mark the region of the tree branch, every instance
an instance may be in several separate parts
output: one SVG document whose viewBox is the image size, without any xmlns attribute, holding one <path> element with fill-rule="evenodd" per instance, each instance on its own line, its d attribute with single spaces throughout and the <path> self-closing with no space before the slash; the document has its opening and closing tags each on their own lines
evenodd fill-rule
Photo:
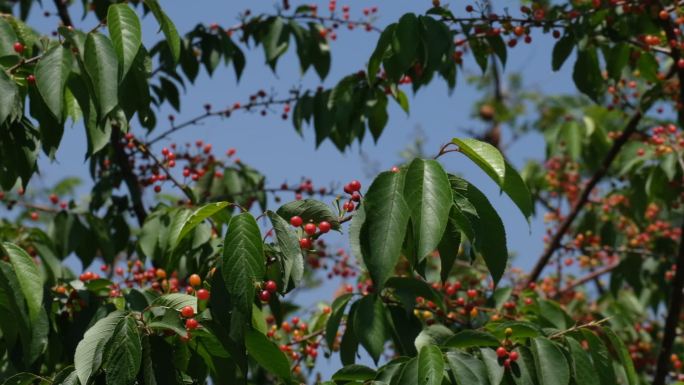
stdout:
<svg viewBox="0 0 684 385">
<path fill-rule="evenodd" d="M 531 273 L 528 279 L 527 284 L 534 282 L 538 279 L 547 264 L 556 250 L 561 247 L 561 242 L 564 236 L 567 232 L 572 224 L 589 200 L 592 191 L 603 177 L 608 173 L 610 166 L 630 137 L 636 130 L 644 114 L 639 110 L 634 113 L 630 119 L 621 135 L 614 141 L 612 146 L 604 158 L 601 165 L 585 186 L 581 193 L 579 198 L 573 206 L 569 214 L 562 223 L 552 238 L 545 251 L 539 259 Z"/>
<path fill-rule="evenodd" d="M 58 15 L 64 26 L 68 27 L 73 26 L 73 25 L 68 9 L 67 5 L 65 0 L 54 0 L 54 3 L 57 9 Z"/>
<path fill-rule="evenodd" d="M 142 191 L 139 182 L 130 165 L 124 149 L 121 144 L 121 130 L 117 127 L 113 127 L 111 137 L 111 143 L 114 153 L 114 162 L 117 165 L 128 188 L 132 203 L 132 207 L 140 226 L 144 224 L 147 214 L 142 201 Z"/>
</svg>

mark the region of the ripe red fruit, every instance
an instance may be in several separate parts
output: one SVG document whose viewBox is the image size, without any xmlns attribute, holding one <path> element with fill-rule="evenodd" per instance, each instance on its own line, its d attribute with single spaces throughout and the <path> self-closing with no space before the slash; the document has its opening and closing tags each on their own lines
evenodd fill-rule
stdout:
<svg viewBox="0 0 684 385">
<path fill-rule="evenodd" d="M 680 69 L 684 69 L 684 59 L 679 59 L 677 63 L 678 68 Z"/>
<path fill-rule="evenodd" d="M 659 18 L 662 20 L 666 20 L 669 19 L 670 15 L 669 14 L 666 10 L 661 10 L 659 14 Z"/>
<path fill-rule="evenodd" d="M 295 227 L 299 227 L 302 225 L 303 221 L 301 217 L 297 216 L 294 216 L 290 218 L 290 224 Z"/>
<path fill-rule="evenodd" d="M 185 306 L 180 311 L 182 316 L 186 318 L 189 318 L 194 316 L 195 312 L 192 306 Z"/>
<path fill-rule="evenodd" d="M 207 300 L 210 298 L 210 294 L 208 290 L 204 289 L 199 289 L 196 294 L 197 294 L 197 298 L 200 300 L 206 301 Z"/>
<path fill-rule="evenodd" d="M 300 239 L 300 247 L 304 249 L 310 249 L 312 244 L 310 239 L 308 238 L 304 238 Z"/>
<path fill-rule="evenodd" d="M 509 358 L 511 361 L 515 361 L 519 358 L 519 354 L 516 352 L 514 351 L 510 353 Z"/>
<path fill-rule="evenodd" d="M 38 213 L 34 211 L 35 212 L 31 212 L 30 215 L 31 220 L 34 220 L 35 221 L 39 219 L 39 215 Z"/>
<path fill-rule="evenodd" d="M 506 357 L 508 354 L 508 353 L 504 347 L 498 347 L 496 351 L 497 357 L 502 358 Z"/>
<path fill-rule="evenodd" d="M 321 221 L 318 226 L 319 230 L 321 233 L 325 233 L 329 232 L 331 228 L 331 224 L 330 223 L 326 221 Z"/>
<path fill-rule="evenodd" d="M 59 199 L 57 195 L 53 193 L 54 194 L 50 194 L 49 199 L 50 200 L 52 204 L 57 204 L 59 201 Z"/>
<path fill-rule="evenodd" d="M 24 52 L 25 46 L 20 42 L 15 42 L 13 46 L 14 51 L 19 54 L 21 54 Z"/>
<path fill-rule="evenodd" d="M 314 235 L 316 232 L 316 225 L 312 223 L 307 223 L 304 227 L 304 231 L 309 235 Z"/>
<path fill-rule="evenodd" d="M 276 292 L 278 288 L 276 282 L 272 280 L 268 280 L 264 285 L 264 289 L 269 292 L 271 293 L 275 293 Z"/>
<path fill-rule="evenodd" d="M 357 191 L 359 191 L 361 188 L 361 184 L 358 180 L 354 180 L 348 184 L 352 192 Z"/>
<path fill-rule="evenodd" d="M 190 318 L 185 321 L 185 326 L 187 330 L 193 330 L 198 328 L 199 324 L 199 323 L 196 319 L 192 318 Z"/>
<path fill-rule="evenodd" d="M 34 85 L 36 81 L 36 79 L 34 75 L 31 74 L 26 77 L 27 84 L 28 83 L 30 85 Z"/>
<path fill-rule="evenodd" d="M 477 291 L 473 289 L 469 289 L 466 294 L 470 298 L 475 298 L 477 295 Z"/>
<path fill-rule="evenodd" d="M 191 286 L 199 286 L 201 283 L 201 279 L 199 275 L 197 274 L 193 274 L 189 277 L 188 282 Z"/>
<path fill-rule="evenodd" d="M 259 299 L 263 302 L 267 302 L 269 301 L 271 297 L 271 293 L 270 292 L 266 290 L 262 290 L 259 294 Z"/>
</svg>

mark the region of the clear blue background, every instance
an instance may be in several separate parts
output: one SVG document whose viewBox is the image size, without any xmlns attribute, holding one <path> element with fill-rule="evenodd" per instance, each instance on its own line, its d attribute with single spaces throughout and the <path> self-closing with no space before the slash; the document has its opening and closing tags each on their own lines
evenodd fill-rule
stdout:
<svg viewBox="0 0 684 385">
<path fill-rule="evenodd" d="M 318 187 L 358 179 L 367 187 L 373 175 L 402 161 L 399 154 L 421 132 L 425 137 L 424 151 L 434 155 L 442 144 L 457 136 L 467 136 L 466 130 L 485 128 L 471 118 L 473 101 L 482 96 L 466 84 L 465 77 L 481 73 L 470 57 L 466 57 L 465 73 L 460 71 L 456 91 L 450 96 L 441 79 L 410 97 L 410 114 L 406 115 L 395 104 L 391 105 L 389 123 L 377 145 L 369 140 L 342 154 L 327 141 L 316 150 L 312 128 L 305 129 L 303 138 L 295 134 L 291 121 L 282 121 L 280 111 L 263 118 L 257 113 L 237 113 L 227 120 L 210 120 L 182 131 L 173 138 L 178 143 L 200 139 L 211 143 L 218 154 L 233 146 L 243 161 L 264 173 L 270 186 L 277 187 L 284 181 L 296 183 L 303 177 L 311 178 Z M 176 121 L 182 122 L 203 112 L 203 104 L 208 102 L 219 108 L 246 101 L 249 95 L 260 89 L 286 96 L 291 87 L 299 85 L 311 89 L 321 84 L 313 71 L 301 76 L 297 59 L 292 48 L 280 60 L 275 75 L 266 67 L 263 51 L 259 49 L 245 49 L 247 65 L 240 83 L 236 82 L 233 68 L 220 67 L 211 79 L 203 72 L 182 97 L 182 109 Z M 534 218 L 530 227 L 509 199 L 501 195 L 493 182 L 461 155 L 449 154 L 440 158 L 448 171 L 461 173 L 485 191 L 503 218 L 507 232 L 509 249 L 517 254 L 513 265 L 527 270 L 542 252 L 544 228 L 541 216 Z M 552 94 L 575 92 L 567 65 L 558 73 L 551 72 L 550 55 L 554 39 L 550 36 L 535 32 L 533 45 L 520 44 L 510 52 L 506 73 L 521 72 L 526 88 Z M 217 23 L 224 27 L 236 24 L 238 14 L 249 7 L 253 13 L 272 12 L 280 2 L 270 1 L 204 0 L 191 1 L 169 0 L 162 4 L 182 34 L 200 23 Z M 78 192 L 88 194 L 91 183 L 84 158 L 86 147 L 84 128 L 79 123 L 67 129 L 54 163 L 43 157 L 40 161 L 41 175 L 35 177 L 30 185 L 48 187 L 64 177 L 76 175 L 87 181 Z M 340 27 L 336 41 L 331 42 L 332 70 L 322 85 L 332 87 L 341 77 L 364 68 L 379 34 L 358 28 L 353 31 Z M 339 0 L 338 11 L 344 5 L 351 5 L 352 19 L 362 19 L 362 7 L 379 7 L 377 26 L 383 27 L 407 12 L 423 13 L 430 5 L 430 1 L 385 0 L 373 1 Z M 508 148 L 506 154 L 518 168 L 529 159 L 542 159 L 545 145 L 539 135 L 532 134 L 519 139 Z M 339 283 L 331 280 L 315 291 L 297 295 L 298 301 L 308 303 L 330 298 Z M 35 7 L 29 23 L 48 34 L 57 27 L 58 19 L 54 16 L 47 18 Z M 148 47 L 163 36 L 157 33 L 157 26 L 151 15 L 144 19 L 144 39 Z M 81 10 L 75 5 L 71 15 L 77 27 L 89 30 L 97 23 L 92 17 L 80 21 Z M 513 16 L 518 14 L 518 1 L 493 1 L 496 13 L 508 9 Z M 328 364 L 324 358 L 319 368 L 327 375 L 340 363 L 335 356 Z M 453 0 L 451 8 L 456 15 L 465 15 L 465 2 Z M 158 132 L 165 128 L 165 117 L 172 112 L 166 105 L 158 115 L 161 123 Z M 333 250 L 346 244 L 346 238 L 331 239 Z M 322 15 L 327 15 L 327 1 L 315 1 Z M 44 1 L 45 9 L 54 13 L 52 2 Z M 153 202 L 153 193 L 148 190 L 146 202 Z M 133 131 L 141 135 L 144 130 L 134 124 Z M 291 0 L 293 8 L 305 2 Z M 505 144 L 510 140 L 510 135 L 505 135 Z"/>
</svg>

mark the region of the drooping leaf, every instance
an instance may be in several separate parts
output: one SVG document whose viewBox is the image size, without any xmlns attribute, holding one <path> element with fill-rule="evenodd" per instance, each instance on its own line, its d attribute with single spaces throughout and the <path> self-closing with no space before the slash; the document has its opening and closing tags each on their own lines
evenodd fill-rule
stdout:
<svg viewBox="0 0 684 385">
<path fill-rule="evenodd" d="M 0 17 L 0 57 L 9 56 L 16 56 L 17 54 L 13 47 L 15 43 L 19 40 L 12 26 L 4 17 Z"/>
<path fill-rule="evenodd" d="M 619 359 L 625 372 L 627 380 L 629 385 L 635 385 L 639 384 L 638 376 L 635 370 L 634 364 L 626 347 L 622 339 L 617 335 L 613 329 L 605 327 L 603 329 Z"/>
<path fill-rule="evenodd" d="M 226 287 L 236 307 L 249 319 L 255 295 L 255 283 L 260 282 L 265 274 L 265 260 L 261 235 L 257 222 L 250 213 L 242 213 L 231 218 L 224 242 L 222 272 Z"/>
<path fill-rule="evenodd" d="M 604 80 L 602 76 L 596 49 L 591 48 L 587 48 L 583 50 L 579 50 L 573 71 L 573 79 L 577 89 L 594 100 L 597 100 L 602 93 Z"/>
<path fill-rule="evenodd" d="M 136 321 L 131 317 L 124 317 L 118 324 L 108 344 L 107 351 L 107 357 L 104 364 L 107 382 L 107 384 L 116 385 L 129 385 L 136 376 L 140 369 L 142 357 L 142 348 L 140 335 Z"/>
<path fill-rule="evenodd" d="M 452 371 L 454 377 L 459 385 L 489 385 L 489 382 L 487 372 L 483 362 L 468 354 L 458 351 L 451 351 L 446 354 L 447 361 Z"/>
<path fill-rule="evenodd" d="M 113 110 L 118 103 L 118 60 L 112 42 L 105 36 L 97 32 L 89 33 L 85 43 L 84 62 L 86 70 L 92 82 L 93 86 L 100 119 L 101 120 Z"/>
<path fill-rule="evenodd" d="M 287 288 L 291 278 L 294 282 L 296 286 L 302 278 L 304 271 L 304 260 L 298 238 L 291 225 L 284 219 L 277 214 L 271 211 L 266 212 L 273 225 L 278 246 L 283 257 L 283 288 Z"/>
<path fill-rule="evenodd" d="M 2 245 L 8 256 L 15 273 L 21 289 L 28 306 L 30 321 L 36 321 L 42 308 L 43 296 L 43 279 L 37 266 L 32 257 L 21 248 L 9 242 L 4 242 Z"/>
<path fill-rule="evenodd" d="M 162 9 L 157 0 L 144 0 L 145 5 L 149 7 L 163 32 L 170 51 L 175 63 L 177 63 L 180 57 L 181 47 L 181 40 L 175 25 Z"/>
<path fill-rule="evenodd" d="M 84 336 L 77 346 L 75 353 L 74 360 L 75 369 L 81 384 L 89 384 L 89 381 L 100 368 L 103 362 L 103 355 L 107 345 L 119 323 L 127 314 L 121 311 L 117 311 L 110 314 L 96 323 L 86 331 Z"/>
<path fill-rule="evenodd" d="M 381 299 L 376 295 L 368 295 L 360 300 L 353 319 L 355 332 L 361 345 L 365 348 L 376 363 L 379 359 L 384 350 L 384 346 L 386 338 L 385 308 Z"/>
<path fill-rule="evenodd" d="M 38 63 L 35 70 L 36 86 L 43 100 L 51 113 L 59 122 L 63 122 L 64 118 L 64 101 L 66 84 L 70 74 L 72 65 L 72 53 L 68 48 L 64 48 L 60 43 L 47 51 Z"/>
<path fill-rule="evenodd" d="M 364 201 L 364 211 L 366 216 L 360 234 L 364 262 L 373 280 L 376 290 L 381 290 L 386 280 L 391 276 L 395 266 L 399 259 L 404 237 L 409 220 L 409 208 L 403 195 L 404 185 L 404 177 L 403 173 L 383 172 L 373 181 L 366 194 Z"/>
<path fill-rule="evenodd" d="M 443 357 L 439 347 L 432 345 L 426 345 L 421 348 L 418 355 L 418 385 L 441 385 L 444 375 L 445 366 Z"/>
<path fill-rule="evenodd" d="M 333 302 L 330 316 L 326 324 L 326 328 L 325 339 L 331 351 L 336 339 L 338 330 L 345 310 L 348 303 L 352 297 L 352 294 L 348 293 L 340 296 L 336 298 Z"/>
<path fill-rule="evenodd" d="M 288 359 L 278 347 L 264 335 L 257 331 L 250 329 L 245 334 L 245 344 L 249 355 L 257 361 L 257 363 L 270 372 L 287 381 L 291 378 L 291 373 Z"/>
<path fill-rule="evenodd" d="M 409 207 L 413 234 L 413 240 L 416 244 L 415 250 L 417 263 L 421 261 L 436 249 L 446 228 L 450 210 L 453 200 L 448 176 L 439 163 L 433 160 L 416 159 L 411 162 L 406 173 L 404 188 L 404 198 Z"/>
<path fill-rule="evenodd" d="M 20 99 L 19 90 L 15 82 L 10 78 L 7 75 L 4 71 L 0 71 L 0 124 L 4 123 L 18 108 L 17 108 L 20 103 Z"/>
<path fill-rule="evenodd" d="M 540 385 L 568 385 L 570 381 L 570 375 L 568 362 L 560 347 L 550 340 L 544 337 L 537 337 L 532 340 L 532 353 L 534 357 L 535 365 Z"/>
<path fill-rule="evenodd" d="M 553 71 L 558 71 L 562 66 L 572 52 L 575 44 L 575 40 L 572 34 L 566 34 L 558 40 L 554 46 L 552 56 L 552 67 Z"/>
<path fill-rule="evenodd" d="M 372 379 L 376 376 L 376 371 L 368 367 L 363 365 L 353 364 L 354 365 L 349 365 L 342 368 L 332 375 L 332 379 L 335 381 L 367 381 Z"/>
<path fill-rule="evenodd" d="M 114 4 L 108 7 L 107 20 L 107 25 L 112 42 L 120 63 L 122 64 L 122 70 L 119 75 L 123 78 L 127 73 L 134 61 L 142 43 L 142 36 L 141 25 L 137 15 L 126 2 L 121 4 Z"/>
<path fill-rule="evenodd" d="M 590 385 L 600 385 L 600 381 L 590 359 L 589 353 L 584 350 L 579 342 L 572 338 L 568 338 L 567 341 L 572 358 L 572 373 L 576 383 Z"/>
</svg>

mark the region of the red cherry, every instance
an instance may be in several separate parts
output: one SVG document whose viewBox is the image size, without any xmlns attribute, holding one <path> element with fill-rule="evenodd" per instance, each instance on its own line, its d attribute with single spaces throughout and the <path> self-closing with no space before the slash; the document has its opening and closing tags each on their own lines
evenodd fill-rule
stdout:
<svg viewBox="0 0 684 385">
<path fill-rule="evenodd" d="M 312 244 L 310 239 L 308 238 L 304 238 L 300 239 L 300 247 L 304 249 L 310 249 Z"/>
<path fill-rule="evenodd" d="M 309 235 L 314 235 L 316 232 L 316 225 L 312 223 L 307 223 L 304 227 L 304 231 Z"/>
<path fill-rule="evenodd" d="M 198 289 L 196 295 L 197 293 L 197 298 L 200 300 L 205 301 L 209 299 L 210 295 L 209 291 L 205 289 Z"/>
<path fill-rule="evenodd" d="M 270 298 L 271 298 L 271 294 L 270 292 L 266 290 L 262 290 L 259 294 L 259 299 L 263 302 L 269 302 Z"/>
<path fill-rule="evenodd" d="M 297 216 L 294 216 L 290 218 L 290 224 L 295 227 L 299 227 L 302 225 L 303 221 L 301 217 Z"/>
<path fill-rule="evenodd" d="M 473 289 L 469 289 L 466 294 L 470 298 L 475 298 L 477 295 L 477 291 Z"/>
<path fill-rule="evenodd" d="M 190 318 L 185 321 L 185 326 L 187 330 L 193 330 L 198 328 L 199 324 L 199 323 L 196 319 L 192 318 Z"/>
<path fill-rule="evenodd" d="M 508 353 L 504 347 L 498 347 L 496 351 L 497 357 L 502 358 L 506 357 L 508 354 Z"/>
<path fill-rule="evenodd" d="M 30 85 L 34 85 L 36 81 L 35 75 L 31 74 L 26 77 L 27 84 L 28 83 Z"/>
<path fill-rule="evenodd" d="M 182 316 L 186 318 L 189 318 L 194 316 L 195 312 L 192 306 L 185 306 L 180 311 Z"/>
<path fill-rule="evenodd" d="M 14 51 L 19 54 L 21 54 L 24 52 L 25 46 L 20 42 L 15 42 L 13 46 Z"/>
<path fill-rule="evenodd" d="M 318 226 L 319 230 L 321 233 L 325 233 L 329 232 L 331 228 L 331 224 L 330 223 L 326 221 L 321 221 Z"/>
<path fill-rule="evenodd" d="M 278 288 L 276 282 L 272 280 L 268 280 L 264 285 L 264 289 L 269 292 L 271 293 L 275 293 L 276 292 Z"/>
<path fill-rule="evenodd" d="M 670 17 L 669 13 L 665 10 L 661 10 L 659 14 L 659 18 L 662 20 L 668 20 Z"/>
<path fill-rule="evenodd" d="M 31 220 L 35 221 L 39 219 L 39 216 L 38 212 L 34 212 L 36 211 L 32 212 L 31 211 L 30 216 Z"/>
<path fill-rule="evenodd" d="M 514 351 L 510 353 L 509 358 L 511 361 L 515 361 L 519 358 L 519 354 L 516 352 Z"/>
<path fill-rule="evenodd" d="M 353 192 L 355 191 L 359 191 L 361 188 L 361 183 L 357 180 L 353 180 L 353 181 L 349 183 L 350 190 Z"/>
<path fill-rule="evenodd" d="M 52 193 L 54 194 L 50 194 L 49 199 L 52 202 L 50 203 L 57 204 L 59 202 L 59 198 L 56 194 Z"/>
<path fill-rule="evenodd" d="M 161 192 L 161 186 L 159 185 L 155 185 L 154 188 L 155 193 L 157 193 Z"/>
<path fill-rule="evenodd" d="M 684 69 L 684 59 L 679 59 L 677 63 L 678 68 L 680 69 Z"/>
</svg>

